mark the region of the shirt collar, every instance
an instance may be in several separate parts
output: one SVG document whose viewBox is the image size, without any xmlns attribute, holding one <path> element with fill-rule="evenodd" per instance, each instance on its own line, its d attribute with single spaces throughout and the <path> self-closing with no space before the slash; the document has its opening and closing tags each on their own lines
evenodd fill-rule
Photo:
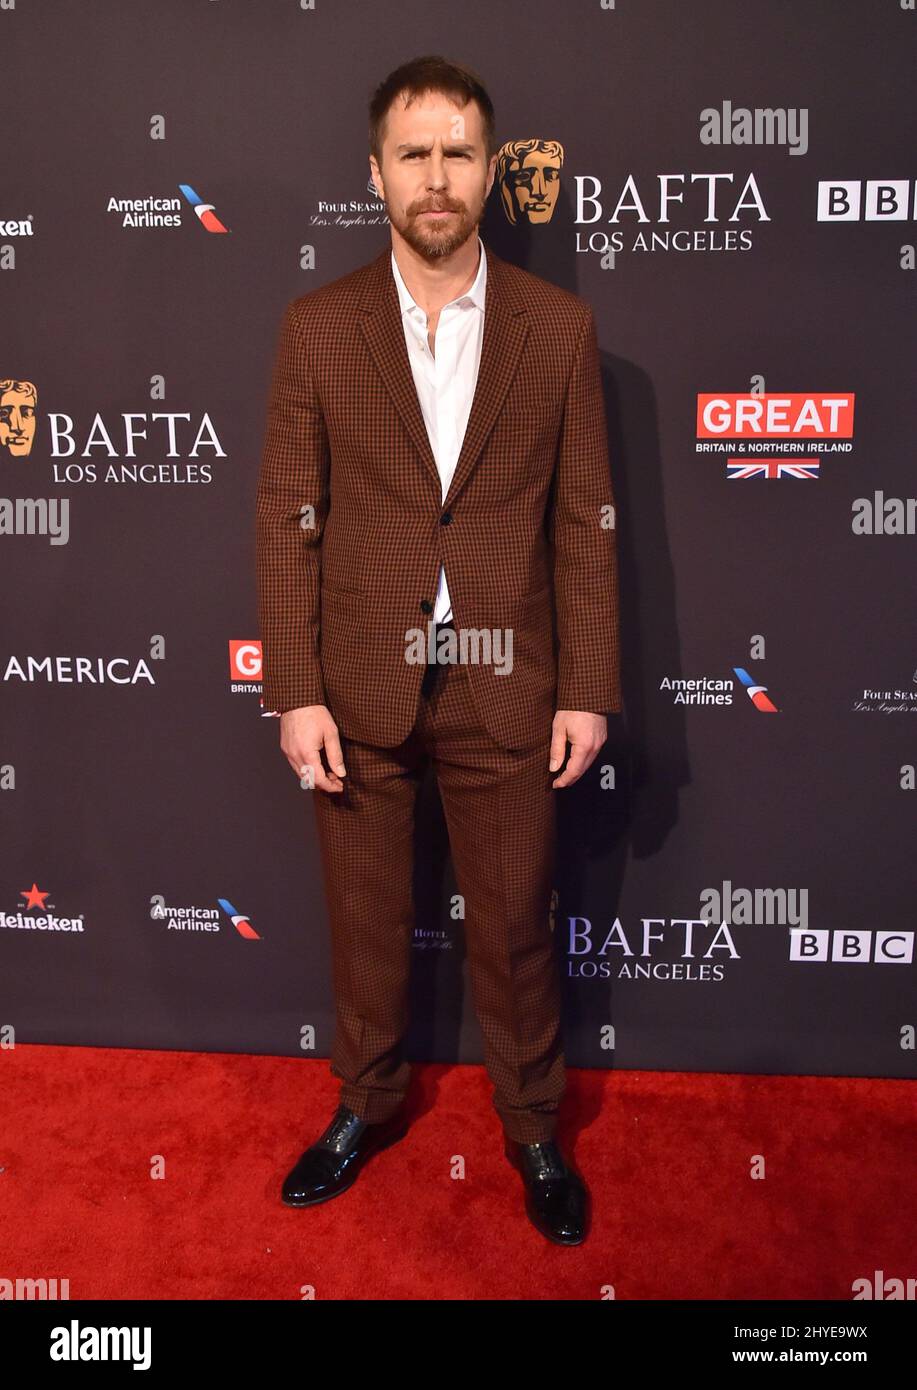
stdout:
<svg viewBox="0 0 917 1390">
<path fill-rule="evenodd" d="M 483 311 L 485 306 L 485 297 L 487 270 L 485 249 L 479 234 L 478 243 L 480 250 L 478 270 L 474 281 L 468 290 L 450 304 L 469 297 L 475 305 Z M 393 251 L 391 255 L 392 272 L 396 285 L 402 314 L 409 309 L 418 307 L 404 282 Z"/>
</svg>

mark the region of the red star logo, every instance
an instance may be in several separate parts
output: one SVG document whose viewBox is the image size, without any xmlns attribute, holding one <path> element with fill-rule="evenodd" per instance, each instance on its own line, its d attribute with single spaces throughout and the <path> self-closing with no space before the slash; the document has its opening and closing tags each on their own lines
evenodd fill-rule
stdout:
<svg viewBox="0 0 917 1390">
<path fill-rule="evenodd" d="M 26 898 L 25 908 L 33 908 L 37 907 L 43 909 L 45 906 L 45 900 L 49 895 L 49 890 L 43 892 L 38 889 L 37 885 L 33 880 L 33 884 L 30 890 L 22 890 L 20 895 Z"/>
</svg>

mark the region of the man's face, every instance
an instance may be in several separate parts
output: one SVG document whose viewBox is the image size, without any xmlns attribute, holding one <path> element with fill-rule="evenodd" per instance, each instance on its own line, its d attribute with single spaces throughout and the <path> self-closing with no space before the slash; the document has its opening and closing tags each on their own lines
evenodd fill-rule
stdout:
<svg viewBox="0 0 917 1390">
<path fill-rule="evenodd" d="M 387 114 L 381 167 L 370 157 L 373 180 L 395 230 L 418 254 L 431 261 L 451 255 L 477 231 L 496 171 L 496 155 L 487 165 L 482 116 L 476 101 L 469 101 L 462 109 L 440 93 L 428 93 L 405 106 L 403 95 L 395 99 Z"/>
</svg>

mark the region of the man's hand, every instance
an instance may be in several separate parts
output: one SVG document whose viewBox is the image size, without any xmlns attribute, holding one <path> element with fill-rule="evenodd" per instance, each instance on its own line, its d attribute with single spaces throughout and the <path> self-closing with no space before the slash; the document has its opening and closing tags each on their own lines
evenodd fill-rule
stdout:
<svg viewBox="0 0 917 1390">
<path fill-rule="evenodd" d="M 558 710 L 553 719 L 549 771 L 556 771 L 564 760 L 567 740 L 571 745 L 571 752 L 565 771 L 551 784 L 555 789 L 564 787 L 576 782 L 591 764 L 607 737 L 607 721 L 604 715 L 589 712 Z"/>
<path fill-rule="evenodd" d="M 329 792 L 343 792 L 342 777 L 346 775 L 338 729 L 329 709 L 324 705 L 313 705 L 285 711 L 281 715 L 281 748 L 298 778 L 309 778 L 308 786 Z M 320 751 L 323 747 L 331 772 L 326 772 L 321 760 Z"/>
</svg>

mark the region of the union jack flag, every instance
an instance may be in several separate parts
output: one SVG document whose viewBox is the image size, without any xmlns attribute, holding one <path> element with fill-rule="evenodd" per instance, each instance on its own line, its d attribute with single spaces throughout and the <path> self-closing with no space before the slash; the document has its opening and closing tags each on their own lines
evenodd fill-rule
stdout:
<svg viewBox="0 0 917 1390">
<path fill-rule="evenodd" d="M 819 475 L 819 461 L 809 460 L 792 462 L 780 460 L 755 460 L 741 459 L 727 464 L 727 478 L 737 480 L 743 480 L 755 478 L 778 479 L 784 477 L 799 479 L 817 479 Z"/>
</svg>

